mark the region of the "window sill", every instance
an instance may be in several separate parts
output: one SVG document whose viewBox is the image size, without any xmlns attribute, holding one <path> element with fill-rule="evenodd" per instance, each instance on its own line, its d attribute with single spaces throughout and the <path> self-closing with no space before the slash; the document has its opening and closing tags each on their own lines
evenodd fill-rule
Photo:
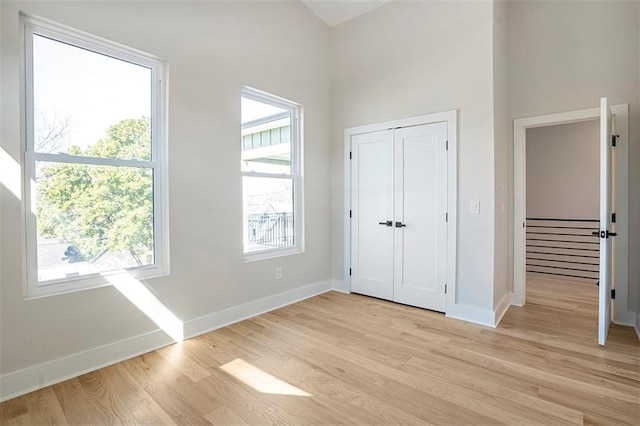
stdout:
<svg viewBox="0 0 640 426">
<path fill-rule="evenodd" d="M 294 248 L 265 250 L 257 252 L 251 253 L 245 253 L 243 263 L 246 263 L 270 259 L 305 253 L 303 247 L 292 247 Z"/>
<path fill-rule="evenodd" d="M 135 281 L 151 279 L 169 275 L 168 268 L 158 267 L 150 267 L 130 271 L 122 270 L 108 273 L 91 275 L 80 277 L 40 283 L 29 287 L 25 287 L 23 295 L 25 300 L 30 300 L 94 289 L 110 286 L 116 286 L 120 283 L 126 283 L 126 281 L 135 280 Z"/>
</svg>

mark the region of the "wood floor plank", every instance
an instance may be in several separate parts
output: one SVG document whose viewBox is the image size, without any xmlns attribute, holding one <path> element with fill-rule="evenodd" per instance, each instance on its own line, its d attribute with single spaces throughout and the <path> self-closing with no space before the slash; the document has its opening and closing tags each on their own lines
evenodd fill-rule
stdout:
<svg viewBox="0 0 640 426">
<path fill-rule="evenodd" d="M 224 406 L 222 406 L 204 416 L 212 425 L 229 426 L 239 426 L 250 425 L 250 423 L 245 422 L 241 417 L 237 415 L 231 410 Z"/>
<path fill-rule="evenodd" d="M 640 343 L 633 329 L 613 324 L 606 347 L 597 345 L 597 287 L 579 282 L 532 278 L 527 281 L 527 305 L 522 308 L 511 307 L 496 329 L 447 318 L 441 314 L 354 294 L 330 292 L 49 387 L 0 404 L 0 425 L 190 424 L 253 425 L 262 424 L 385 424 L 423 425 L 428 424 L 539 424 L 640 425 Z"/>
<path fill-rule="evenodd" d="M 105 368 L 104 373 L 113 391 L 122 402 L 128 409 L 136 423 L 148 425 L 170 425 L 176 423 L 166 412 L 127 372 L 120 363 Z"/>
<path fill-rule="evenodd" d="M 209 376 L 210 372 L 204 367 L 185 353 L 187 344 L 181 344 L 177 345 L 171 345 L 161 349 L 156 352 L 173 365 L 188 378 L 195 382 Z"/>
<path fill-rule="evenodd" d="M 59 403 L 55 393 L 51 387 L 48 387 L 39 392 L 35 392 L 28 394 L 25 396 L 29 406 L 29 420 L 32 425 L 50 424 L 63 425 L 69 424 Z"/>
<path fill-rule="evenodd" d="M 201 424 L 205 421 L 203 415 L 214 410 L 219 405 L 209 399 L 193 386 L 193 382 L 166 362 L 157 354 L 157 353 L 153 352 L 123 362 L 122 366 L 127 372 L 144 390 L 175 422 L 182 424 Z"/>
<path fill-rule="evenodd" d="M 113 387 L 109 385 L 108 380 L 105 374 L 105 370 L 98 370 L 78 377 L 78 381 L 87 395 L 93 403 L 95 407 L 99 407 L 99 410 L 103 411 L 108 419 L 107 423 L 112 424 L 126 424 L 135 418 L 125 405 L 121 403 L 120 399 L 114 391 Z"/>
<path fill-rule="evenodd" d="M 238 340 L 242 339 L 244 345 L 254 348 L 263 354 L 267 353 L 273 356 L 261 358 L 261 365 L 266 365 L 282 378 L 293 377 L 301 380 L 305 390 L 311 392 L 315 398 L 321 399 L 326 405 L 343 413 L 351 419 L 350 423 L 359 423 L 374 424 L 382 422 L 388 424 L 424 424 L 424 421 L 392 406 L 381 400 L 369 397 L 366 393 L 359 391 L 357 387 L 351 387 L 346 383 L 335 378 L 312 363 L 289 355 L 285 355 L 284 346 L 276 350 L 272 350 L 269 346 L 261 342 L 264 337 L 263 333 L 243 334 L 244 323 L 231 327 L 227 332 L 235 334 L 234 339 Z M 357 417 L 353 418 L 349 413 L 358 412 Z M 270 343 L 274 342 L 267 337 Z"/>
<path fill-rule="evenodd" d="M 95 423 L 108 424 L 113 418 L 110 414 L 100 407 L 96 405 L 85 391 L 78 378 L 74 378 L 57 384 L 52 387 L 66 418 L 70 424 L 88 424 Z"/>
</svg>

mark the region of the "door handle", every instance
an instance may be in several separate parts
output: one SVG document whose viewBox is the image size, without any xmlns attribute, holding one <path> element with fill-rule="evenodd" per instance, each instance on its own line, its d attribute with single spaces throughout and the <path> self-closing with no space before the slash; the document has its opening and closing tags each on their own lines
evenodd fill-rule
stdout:
<svg viewBox="0 0 640 426">
<path fill-rule="evenodd" d="M 392 225 L 392 221 L 388 221 L 384 222 L 379 222 L 379 225 L 384 225 L 388 227 L 391 227 Z"/>
<path fill-rule="evenodd" d="M 400 222 L 395 222 L 395 227 L 397 228 L 406 227 L 406 224 L 404 224 Z"/>
<path fill-rule="evenodd" d="M 617 233 L 615 232 L 611 232 L 607 230 L 605 231 L 596 231 L 592 232 L 592 235 L 595 236 L 600 236 L 600 238 L 607 238 L 611 236 L 617 236 Z"/>
</svg>

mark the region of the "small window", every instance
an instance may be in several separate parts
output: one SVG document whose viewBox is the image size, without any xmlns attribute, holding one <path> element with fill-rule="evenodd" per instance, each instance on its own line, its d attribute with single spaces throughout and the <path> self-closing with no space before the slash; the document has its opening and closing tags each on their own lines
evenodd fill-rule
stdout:
<svg viewBox="0 0 640 426">
<path fill-rule="evenodd" d="M 104 276 L 123 272 L 142 279 L 167 273 L 166 220 L 166 144 L 164 132 L 165 114 L 162 98 L 163 63 L 155 58 L 102 39 L 34 18 L 21 16 L 25 49 L 25 94 L 26 116 L 25 169 L 27 245 L 27 296 L 34 296 L 78 290 L 108 284 Z"/>
<path fill-rule="evenodd" d="M 302 224 L 301 139 L 300 105 L 251 88 L 245 88 L 242 93 L 241 102 L 242 129 L 241 140 L 241 172 L 243 176 L 243 200 L 244 252 L 248 259 L 257 259 L 302 251 Z"/>
</svg>

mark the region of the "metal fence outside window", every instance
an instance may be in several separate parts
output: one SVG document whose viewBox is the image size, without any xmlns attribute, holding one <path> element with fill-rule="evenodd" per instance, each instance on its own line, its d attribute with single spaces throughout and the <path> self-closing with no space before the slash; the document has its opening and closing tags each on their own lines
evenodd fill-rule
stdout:
<svg viewBox="0 0 640 426">
<path fill-rule="evenodd" d="M 248 242 L 273 247 L 290 247 L 294 245 L 293 213 L 265 213 L 261 214 L 250 214 L 247 221 L 248 231 Z"/>
</svg>

